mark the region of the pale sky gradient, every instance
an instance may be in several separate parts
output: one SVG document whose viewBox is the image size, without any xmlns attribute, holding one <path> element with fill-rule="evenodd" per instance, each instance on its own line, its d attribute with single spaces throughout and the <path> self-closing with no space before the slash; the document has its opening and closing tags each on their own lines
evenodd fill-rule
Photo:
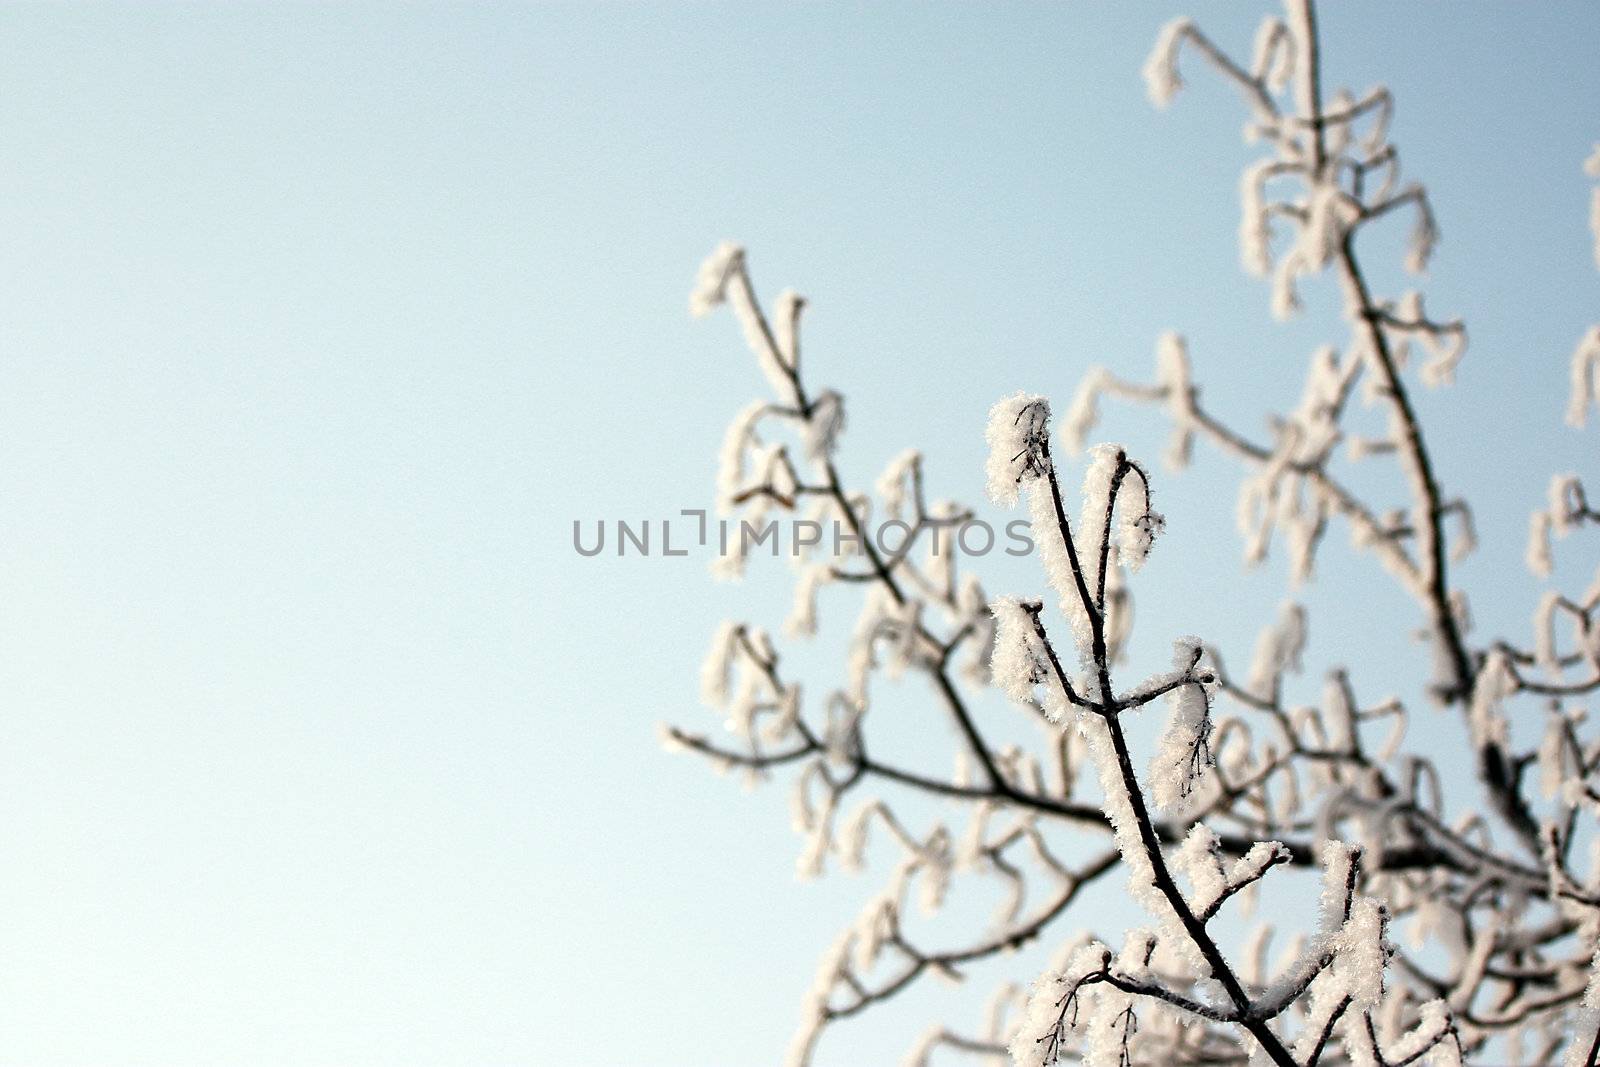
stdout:
<svg viewBox="0 0 1600 1067">
<path fill-rule="evenodd" d="M 1170 113 L 1147 106 L 1137 71 L 1162 20 L 1188 9 L 1162 5 L 21 6 L 0 9 L 0 1065 L 327 1066 L 364 1064 L 737 1067 L 778 1062 L 817 955 L 885 874 L 797 885 L 782 788 L 751 795 L 654 745 L 657 720 L 715 726 L 697 701 L 697 663 L 715 621 L 732 613 L 775 625 L 788 608 L 779 566 L 741 587 L 713 586 L 700 560 L 577 559 L 569 544 L 573 518 L 655 518 L 707 504 L 721 426 L 760 386 L 731 321 L 690 322 L 684 304 L 697 262 L 722 238 L 744 240 L 767 296 L 790 284 L 809 296 L 808 364 L 852 401 L 842 467 L 863 483 L 905 444 L 925 445 L 937 493 L 979 501 L 984 412 L 1017 387 L 1066 399 L 1091 362 L 1143 373 L 1159 330 L 1185 330 L 1207 395 L 1246 427 L 1297 397 L 1304 354 L 1339 331 L 1322 285 L 1302 322 L 1279 326 L 1236 262 L 1236 174 L 1251 159 L 1237 102 L 1199 69 Z M 1600 312 L 1580 164 L 1600 134 L 1600 10 L 1591 4 L 1365 5 L 1327 9 L 1328 85 L 1390 83 L 1408 172 L 1431 185 L 1444 236 L 1428 286 L 1430 308 L 1467 317 L 1473 340 L 1457 388 L 1422 398 L 1448 485 L 1476 500 L 1484 550 L 1460 572 L 1486 629 L 1521 626 L 1538 592 L 1520 577 L 1523 530 L 1548 472 L 1592 460 L 1595 440 L 1561 428 L 1566 353 Z M 1282 573 L 1240 574 L 1231 467 L 1209 459 L 1156 485 L 1171 531 L 1141 579 L 1136 663 L 1158 667 L 1173 636 L 1194 631 L 1244 651 Z M 1416 697 L 1406 637 L 1416 615 L 1339 536 L 1315 591 L 1310 666 L 1359 661 L 1358 688 Z M 820 1060 L 827 1067 L 894 1061 L 939 1004 L 965 1011 L 965 995 L 936 992 L 838 1033 Z M 1153 457 L 1165 436 L 1155 417 L 1114 409 L 1106 432 Z M 1246 50 L 1258 11 L 1214 6 L 1201 20 L 1223 44 Z M 907 684 L 908 759 L 948 746 Z M 996 568 L 996 593 L 1040 588 L 1029 566 Z M 1380 291 L 1405 284 L 1382 240 L 1371 245 Z"/>
</svg>

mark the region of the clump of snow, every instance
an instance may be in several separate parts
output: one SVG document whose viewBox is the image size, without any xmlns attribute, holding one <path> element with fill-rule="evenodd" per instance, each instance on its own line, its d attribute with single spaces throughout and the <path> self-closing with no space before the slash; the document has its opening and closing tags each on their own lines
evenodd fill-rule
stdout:
<svg viewBox="0 0 1600 1067">
<path fill-rule="evenodd" d="M 1210 696 L 1200 681 L 1189 681 L 1173 689 L 1168 696 L 1170 711 L 1166 726 L 1160 738 L 1149 774 L 1151 796 L 1156 805 L 1163 810 L 1176 811 L 1190 797 L 1213 763 L 1211 744 L 1213 727 L 1210 715 Z M 1188 637 L 1174 643 L 1174 669 L 1188 675 L 1197 660 L 1200 646 L 1198 638 Z"/>
<path fill-rule="evenodd" d="M 1017 500 L 1019 487 L 1049 471 L 1048 438 L 1049 402 L 1043 397 L 1019 392 L 997 402 L 990 411 L 986 432 L 988 446 L 987 491 L 991 500 L 1002 506 L 1012 506 Z"/>
<path fill-rule="evenodd" d="M 1594 326 L 1587 331 L 1574 350 L 1569 363 L 1570 390 L 1566 418 L 1567 423 L 1575 428 L 1581 428 L 1585 423 L 1590 403 L 1600 407 L 1600 326 Z"/>
<path fill-rule="evenodd" d="M 1178 58 L 1183 39 L 1193 30 L 1193 22 L 1187 18 L 1177 18 L 1166 24 L 1159 33 L 1155 44 L 1142 70 L 1142 75 L 1150 101 L 1158 108 L 1167 107 L 1184 84 L 1178 69 Z"/>
</svg>

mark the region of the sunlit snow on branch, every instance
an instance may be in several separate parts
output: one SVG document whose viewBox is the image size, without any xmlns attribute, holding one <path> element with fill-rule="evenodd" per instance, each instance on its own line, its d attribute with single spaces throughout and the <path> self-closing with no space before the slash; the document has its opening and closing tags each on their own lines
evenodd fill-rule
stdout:
<svg viewBox="0 0 1600 1067">
<path fill-rule="evenodd" d="M 1168 107 L 1189 78 L 1214 75 L 1239 92 L 1252 154 L 1239 179 L 1239 258 L 1276 316 L 1298 315 L 1326 285 L 1343 309 L 1325 344 L 1262 358 L 1300 360 L 1306 371 L 1296 394 L 1267 398 L 1263 433 L 1232 427 L 1203 392 L 1206 356 L 1170 330 L 1156 337 L 1153 372 L 1096 368 L 1065 395 L 1010 394 L 989 409 L 984 489 L 995 506 L 1025 505 L 1042 574 L 999 598 L 947 544 L 973 507 L 927 496 L 932 477 L 920 450 L 860 459 L 881 473 L 867 492 L 841 475 L 845 400 L 803 374 L 800 295 L 788 290 L 763 307 L 742 246 L 721 244 L 700 268 L 689 303 L 697 316 L 727 306 L 768 386 L 732 420 L 716 470 L 718 506 L 731 522 L 786 512 L 857 534 L 848 550 L 796 552 L 792 603 L 775 607 L 791 640 L 839 635 L 840 663 L 802 679 L 762 625 L 728 622 L 715 633 L 700 678 L 715 732 L 663 728 L 662 742 L 755 784 L 782 774 L 789 782 L 798 876 L 862 872 L 878 883 L 818 965 L 787 1060 L 805 1067 L 832 1029 L 931 977 L 953 981 L 1040 938 L 1053 949 L 1052 965 L 999 986 L 981 1013 L 907 1034 L 907 1065 L 935 1067 L 969 1056 L 982 1062 L 1399 1067 L 1475 1063 L 1594 1065 L 1600 1045 L 1600 846 L 1600 748 L 1589 703 L 1600 690 L 1600 573 L 1583 589 L 1543 585 L 1523 636 L 1478 636 L 1455 567 L 1476 548 L 1479 527 L 1469 500 L 1444 488 L 1460 464 L 1435 452 L 1417 411 L 1416 389 L 1451 385 L 1467 352 L 1464 322 L 1431 312 L 1420 290 L 1380 294 L 1358 249 L 1369 229 L 1402 226 L 1403 268 L 1422 273 L 1439 245 L 1439 223 L 1425 187 L 1402 176 L 1388 89 L 1327 87 L 1311 2 L 1288 0 L 1284 16 L 1265 18 L 1241 63 L 1186 17 L 1162 28 L 1142 73 L 1150 100 Z M 1244 467 L 1233 515 L 1249 564 L 1283 556 L 1289 585 L 1311 582 L 1328 534 L 1336 530 L 1416 607 L 1412 618 L 1373 620 L 1422 639 L 1412 678 L 1319 662 L 1307 608 L 1297 599 L 1266 620 L 1241 674 L 1228 670 L 1237 652 L 1133 616 L 1144 561 L 1163 530 L 1145 458 L 1096 440 L 1109 398 L 1158 409 L 1172 425 L 1167 466 L 1185 467 L 1198 443 Z M 1600 520 L 1577 473 L 1531 488 L 1526 562 L 1541 582 L 1593 559 L 1571 550 Z M 1600 327 L 1589 328 L 1570 357 L 1567 421 L 1579 429 L 1600 401 Z M 924 760 L 882 740 L 881 720 L 909 702 L 927 701 Z M 1079 898 L 1124 887 L 1148 918 L 1120 935 Z M 980 887 L 994 903 L 982 925 L 947 916 L 946 897 Z M 1170 668 L 1130 675 L 1143 634 L 1173 649 Z M 860 534 L 875 515 L 904 524 L 904 542 L 887 549 Z M 741 549 L 718 564 L 728 578 L 757 561 Z M 1440 770 L 1447 760 L 1475 772 L 1474 792 Z M 1407 689 L 1444 710 L 1413 721 Z M 1590 210 L 1600 264 L 1600 188 Z M 1280 904 L 1256 918 L 1256 897 L 1269 892 Z M 977 471 L 945 477 L 976 488 Z M 1585 167 L 1600 180 L 1600 146 Z M 1069 401 L 1053 428 L 1051 400 Z M 1163 574 L 1182 591 L 1188 570 Z"/>
</svg>

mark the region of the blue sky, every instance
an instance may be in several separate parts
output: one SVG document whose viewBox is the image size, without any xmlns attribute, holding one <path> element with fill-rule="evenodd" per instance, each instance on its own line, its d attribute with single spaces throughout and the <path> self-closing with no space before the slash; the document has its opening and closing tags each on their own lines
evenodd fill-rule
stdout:
<svg viewBox="0 0 1600 1067">
<path fill-rule="evenodd" d="M 797 885 L 782 788 L 751 795 L 654 746 L 656 721 L 714 724 L 697 702 L 696 669 L 711 627 L 728 614 L 776 624 L 788 606 L 780 567 L 737 587 L 712 584 L 700 560 L 576 558 L 573 519 L 655 518 L 708 503 L 721 426 L 760 386 L 731 321 L 690 322 L 684 304 L 697 262 L 722 238 L 747 242 L 758 284 L 811 297 L 805 344 L 813 374 L 851 399 L 843 469 L 861 483 L 907 443 L 925 447 L 938 493 L 980 499 L 982 418 L 995 397 L 1022 387 L 1065 399 L 1092 362 L 1142 373 L 1161 329 L 1181 329 L 1215 404 L 1246 427 L 1297 397 L 1303 355 L 1340 332 L 1324 286 L 1295 324 L 1272 323 L 1264 290 L 1236 267 L 1236 174 L 1249 159 L 1238 102 L 1200 71 L 1169 113 L 1148 108 L 1137 70 L 1169 6 L 10 6 L 0 13 L 0 693 L 0 1064 L 761 1064 L 781 1055 L 818 952 L 877 884 L 870 877 Z M 1521 626 L 1538 593 L 1520 574 L 1523 529 L 1549 470 L 1577 467 L 1594 442 L 1560 426 L 1567 352 L 1598 311 L 1581 162 L 1600 133 L 1595 8 L 1571 4 L 1405 7 L 1362 3 L 1325 11 L 1329 84 L 1390 84 L 1407 171 L 1430 184 L 1444 235 L 1428 285 L 1431 308 L 1466 316 L 1474 338 L 1456 388 L 1422 397 L 1447 484 L 1476 501 L 1484 550 L 1461 570 L 1485 629 Z M 1239 648 L 1280 594 L 1281 568 L 1243 574 L 1232 528 L 1233 470 L 1209 458 L 1158 485 L 1171 530 L 1140 582 L 1139 662 L 1158 665 L 1172 636 L 1194 631 Z M 1314 590 L 1312 666 L 1361 662 L 1369 690 L 1415 696 L 1412 609 L 1337 541 Z M 962 1011 L 964 993 L 933 992 L 836 1036 L 823 1064 L 897 1056 L 935 1007 Z M 1152 456 L 1165 435 L 1153 416 L 1116 411 L 1105 432 Z M 1243 50 L 1259 13 L 1238 4 L 1200 15 L 1218 41 Z M 1371 245 L 1380 292 L 1406 284 L 1382 238 Z M 997 569 L 993 589 L 1024 592 L 1043 584 L 1023 565 Z"/>
</svg>

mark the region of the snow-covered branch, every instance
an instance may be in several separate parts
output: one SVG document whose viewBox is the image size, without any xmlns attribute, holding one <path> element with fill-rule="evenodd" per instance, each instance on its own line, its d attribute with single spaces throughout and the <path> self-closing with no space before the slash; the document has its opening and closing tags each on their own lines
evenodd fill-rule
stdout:
<svg viewBox="0 0 1600 1067">
<path fill-rule="evenodd" d="M 704 700 L 722 718 L 726 738 L 667 727 L 663 740 L 757 783 L 779 773 L 789 778 L 803 877 L 886 859 L 887 879 L 821 960 L 789 1061 L 809 1065 L 828 1030 L 933 976 L 954 980 L 1037 939 L 1063 945 L 1052 966 L 1028 985 L 1002 985 L 980 1025 L 935 1024 L 910 1047 L 910 1065 L 948 1054 L 1036 1067 L 1070 1059 L 1122 1067 L 1144 1062 L 1402 1065 L 1516 1057 L 1527 1063 L 1592 1064 L 1600 1044 L 1600 855 L 1587 859 L 1600 813 L 1600 740 L 1581 701 L 1600 690 L 1600 575 L 1583 591 L 1547 590 L 1526 637 L 1477 638 L 1455 566 L 1476 547 L 1477 523 L 1417 412 L 1416 389 L 1450 385 L 1467 347 L 1463 321 L 1429 312 L 1421 292 L 1374 292 L 1360 238 L 1377 227 L 1408 226 L 1405 268 L 1421 274 L 1440 240 L 1438 220 L 1425 186 L 1403 180 L 1388 89 L 1323 91 L 1316 11 L 1308 0 L 1288 0 L 1285 17 L 1264 20 L 1245 63 L 1184 18 L 1162 29 L 1144 73 L 1151 100 L 1166 107 L 1201 66 L 1239 90 L 1259 157 L 1242 171 L 1240 257 L 1248 272 L 1267 279 L 1272 313 L 1299 314 L 1301 289 L 1331 279 L 1343 305 L 1342 335 L 1309 353 L 1302 390 L 1269 413 L 1261 436 L 1228 426 L 1205 401 L 1187 343 L 1175 332 L 1158 337 L 1154 379 L 1091 371 L 1056 424 L 1050 398 L 1019 391 L 988 412 L 986 492 L 996 506 L 1024 506 L 1042 581 L 1014 596 L 991 597 L 951 541 L 978 509 L 928 496 L 934 478 L 916 449 L 895 455 L 869 490 L 847 486 L 836 463 L 846 423 L 843 395 L 811 385 L 801 367 L 799 295 L 761 304 L 743 248 L 725 243 L 703 265 L 690 304 L 697 314 L 727 305 L 768 381 L 770 395 L 748 405 L 729 426 L 717 475 L 718 507 L 741 530 L 782 513 L 843 532 L 796 548 L 795 601 L 784 632 L 808 640 L 854 604 L 841 672 L 821 685 L 790 676 L 777 641 L 754 623 L 728 623 L 715 636 L 701 676 Z M 1116 444 L 1090 445 L 1107 396 L 1161 409 L 1174 428 L 1166 463 L 1181 469 L 1199 440 L 1244 466 L 1234 517 L 1250 563 L 1285 551 L 1294 587 L 1311 581 L 1328 533 L 1341 527 L 1415 605 L 1427 648 L 1415 701 L 1356 667 L 1315 666 L 1311 612 L 1295 599 L 1262 625 L 1249 666 L 1233 674 L 1215 642 L 1172 634 L 1172 666 L 1144 677 L 1124 675 L 1141 563 L 1168 538 L 1147 464 Z M 919 682 L 932 720 L 947 723 L 953 747 L 943 767 L 884 751 L 875 708 L 883 683 Z M 1557 543 L 1600 522 L 1579 476 L 1561 474 L 1530 521 L 1529 566 L 1541 580 L 1556 572 Z M 1081 901 L 1121 876 L 1150 923 L 1107 941 L 1088 933 Z M 1591 327 L 1571 358 L 1568 421 L 1579 427 L 1600 399 L 1600 327 Z M 983 932 L 939 930 L 936 917 L 956 880 L 989 885 L 995 912 Z M 1408 737 L 1412 704 L 1431 701 L 1449 710 L 1454 745 Z M 1262 892 L 1303 901 L 1232 937 Z M 1464 756 L 1476 772 L 1476 794 L 1454 795 L 1439 767 Z M 717 568 L 737 578 L 752 555 L 740 537 Z M 1283 928 L 1298 937 L 1270 967 L 1265 946 Z M 881 517 L 900 528 L 891 547 L 868 532 Z M 1296 700 L 1309 666 L 1321 700 Z M 1321 898 L 1292 894 L 1316 869 Z M 1153 742 L 1129 723 L 1156 716 Z"/>
</svg>

